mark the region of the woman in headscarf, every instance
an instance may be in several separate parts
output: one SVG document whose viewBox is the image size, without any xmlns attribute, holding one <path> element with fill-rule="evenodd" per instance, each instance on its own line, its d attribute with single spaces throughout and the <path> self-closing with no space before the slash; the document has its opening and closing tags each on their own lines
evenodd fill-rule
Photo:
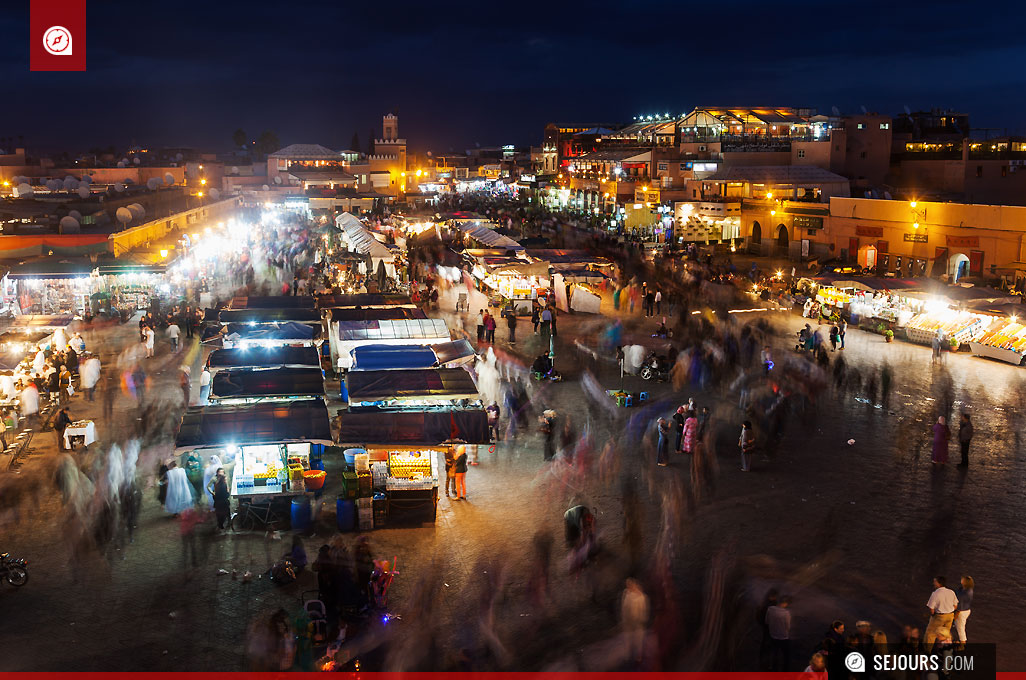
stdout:
<svg viewBox="0 0 1026 680">
<path fill-rule="evenodd" d="M 213 510 L 213 504 L 214 500 L 210 487 L 210 480 L 214 478 L 219 468 L 224 467 L 218 455 L 211 455 L 209 463 L 204 470 L 202 487 L 205 491 L 209 508 Z"/>
<path fill-rule="evenodd" d="M 176 463 L 172 461 L 169 465 L 166 498 L 164 506 L 166 512 L 175 516 L 194 505 L 193 487 L 189 482 L 184 468 L 178 467 Z"/>
</svg>

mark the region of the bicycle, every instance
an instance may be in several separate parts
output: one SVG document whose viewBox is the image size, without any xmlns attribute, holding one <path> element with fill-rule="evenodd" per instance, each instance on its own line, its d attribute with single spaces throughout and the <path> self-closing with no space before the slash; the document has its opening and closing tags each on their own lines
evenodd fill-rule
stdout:
<svg viewBox="0 0 1026 680">
<path fill-rule="evenodd" d="M 259 524 L 269 531 L 274 530 L 285 518 L 273 509 L 270 503 L 261 504 L 251 503 L 240 503 L 238 512 L 233 513 L 230 522 L 230 529 L 235 532 L 254 530 Z"/>
</svg>

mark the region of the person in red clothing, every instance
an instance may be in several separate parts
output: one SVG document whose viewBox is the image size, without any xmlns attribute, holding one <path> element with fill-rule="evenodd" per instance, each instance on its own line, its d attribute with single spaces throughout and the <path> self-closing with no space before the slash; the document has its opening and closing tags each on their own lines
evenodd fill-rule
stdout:
<svg viewBox="0 0 1026 680">
<path fill-rule="evenodd" d="M 485 336 L 485 341 L 489 343 L 494 343 L 496 326 L 497 325 L 494 317 L 489 312 L 485 312 L 484 318 Z"/>
</svg>

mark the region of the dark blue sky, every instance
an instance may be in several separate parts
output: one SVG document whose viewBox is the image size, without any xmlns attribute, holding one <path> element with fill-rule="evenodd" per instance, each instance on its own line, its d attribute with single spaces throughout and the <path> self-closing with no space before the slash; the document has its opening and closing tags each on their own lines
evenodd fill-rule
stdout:
<svg viewBox="0 0 1026 680">
<path fill-rule="evenodd" d="M 33 73 L 28 70 L 28 2 L 0 11 L 0 70 L 4 95 L 0 113 L 0 136 L 24 134 L 30 148 L 53 149 L 129 143 L 228 148 L 233 130 L 242 126 L 252 137 L 267 128 L 275 131 L 283 143 L 312 142 L 346 148 L 355 130 L 363 142 L 386 110 L 399 108 L 401 132 L 415 149 L 441 151 L 480 145 L 539 143 L 546 122 L 616 122 L 640 113 L 687 111 L 698 105 L 809 106 L 821 110 L 900 112 L 906 104 L 914 109 L 944 107 L 969 112 L 974 127 L 1007 128 L 1010 133 L 1026 133 L 1026 11 L 1020 3 L 910 2 L 803 3 L 729 2 L 368 2 L 332 1 L 184 3 L 91 0 L 88 7 L 88 71 L 84 73 Z"/>
</svg>

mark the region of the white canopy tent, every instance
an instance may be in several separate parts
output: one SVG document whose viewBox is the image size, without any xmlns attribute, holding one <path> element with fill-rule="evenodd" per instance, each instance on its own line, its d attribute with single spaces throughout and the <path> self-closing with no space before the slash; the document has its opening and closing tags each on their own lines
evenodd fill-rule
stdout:
<svg viewBox="0 0 1026 680">
<path fill-rule="evenodd" d="M 499 233 L 479 222 L 460 222 L 458 225 L 459 229 L 466 235 L 488 248 L 504 249 L 508 250 L 523 251 L 524 247 L 514 240 Z"/>
<path fill-rule="evenodd" d="M 350 213 L 346 212 L 338 216 L 335 221 L 338 228 L 343 234 L 347 247 L 351 250 L 370 257 L 371 261 L 371 270 L 365 273 L 372 275 L 377 271 L 380 262 L 384 262 L 386 274 L 392 278 L 396 278 L 395 262 L 393 253 L 387 246 L 376 239 L 369 229 L 364 226 L 362 222 Z"/>
</svg>

